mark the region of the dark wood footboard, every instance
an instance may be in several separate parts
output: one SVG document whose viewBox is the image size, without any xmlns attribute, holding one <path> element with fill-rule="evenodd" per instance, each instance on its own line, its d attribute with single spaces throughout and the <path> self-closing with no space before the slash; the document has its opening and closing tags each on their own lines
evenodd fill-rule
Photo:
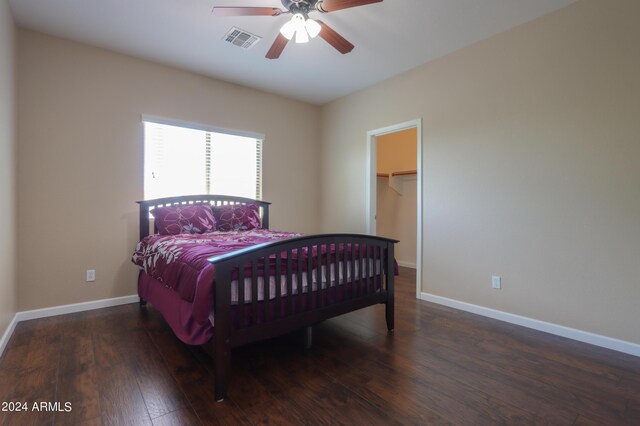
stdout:
<svg viewBox="0 0 640 426">
<path fill-rule="evenodd" d="M 214 355 L 216 382 L 216 397 L 219 401 L 225 398 L 230 381 L 231 351 L 233 347 L 273 337 L 320 322 L 339 315 L 376 304 L 385 304 L 387 328 L 391 331 L 394 327 L 394 240 L 375 236 L 352 234 L 324 234 L 306 236 L 264 244 L 209 259 L 215 266 L 215 301 L 214 314 L 215 322 Z M 232 288 L 236 289 L 236 295 L 232 298 Z"/>
</svg>

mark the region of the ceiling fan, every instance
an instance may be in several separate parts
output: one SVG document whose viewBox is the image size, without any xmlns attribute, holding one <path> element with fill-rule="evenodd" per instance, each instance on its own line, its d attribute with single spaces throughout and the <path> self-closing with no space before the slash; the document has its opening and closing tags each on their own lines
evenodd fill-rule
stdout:
<svg viewBox="0 0 640 426">
<path fill-rule="evenodd" d="M 278 16 L 286 14 L 293 14 L 291 20 L 284 24 L 266 56 L 269 60 L 279 58 L 287 43 L 295 37 L 295 43 L 305 43 L 318 35 L 343 54 L 351 52 L 355 46 L 320 20 L 310 19 L 308 15 L 313 12 L 325 13 L 380 2 L 384 0 L 280 0 L 286 10 L 272 7 L 213 7 L 213 14 L 217 16 Z"/>
</svg>

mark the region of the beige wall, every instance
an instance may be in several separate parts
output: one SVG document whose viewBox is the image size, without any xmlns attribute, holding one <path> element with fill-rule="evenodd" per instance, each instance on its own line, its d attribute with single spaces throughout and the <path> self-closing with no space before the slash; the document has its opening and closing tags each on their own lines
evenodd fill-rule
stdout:
<svg viewBox="0 0 640 426">
<path fill-rule="evenodd" d="M 146 114 L 266 134 L 264 149 L 264 199 L 273 202 L 271 226 L 275 229 L 315 232 L 320 227 L 316 188 L 318 179 L 319 108 L 266 93 L 207 78 L 142 60 L 20 29 L 18 36 L 18 184 L 19 243 L 18 250 L 19 309 L 24 310 L 136 294 L 136 269 L 129 259 L 137 239 L 137 211 L 135 201 L 143 197 L 143 152 L 141 114 Z M 85 283 L 85 271 L 89 267 L 97 270 L 96 283 Z"/>
<path fill-rule="evenodd" d="M 637 0 L 582 0 L 566 8 L 415 69 L 376 86 L 341 99 L 323 107 L 323 229 L 365 231 L 366 131 L 421 117 L 423 121 L 423 292 L 446 297 L 640 344 L 640 133 L 640 57 L 638 53 L 640 4 Z M 491 274 L 503 276 L 503 290 L 491 290 Z"/>
<path fill-rule="evenodd" d="M 407 175 L 394 177 L 377 177 L 377 187 L 376 234 L 400 240 L 395 249 L 395 257 L 401 265 L 415 268 L 417 255 L 417 184 L 416 175 Z M 377 163 L 377 172 L 389 174 L 400 171 L 416 170 L 417 164 L 417 129 L 413 128 L 376 137 Z M 395 184 L 399 191 L 390 186 L 390 179 L 396 180 Z"/>
<path fill-rule="evenodd" d="M 15 182 L 15 138 L 14 65 L 14 40 L 15 30 L 7 0 L 0 0 L 0 207 L 0 222 L 3 228 L 0 234 L 0 337 L 4 334 L 16 311 L 16 231 L 15 211 L 16 205 Z"/>
</svg>

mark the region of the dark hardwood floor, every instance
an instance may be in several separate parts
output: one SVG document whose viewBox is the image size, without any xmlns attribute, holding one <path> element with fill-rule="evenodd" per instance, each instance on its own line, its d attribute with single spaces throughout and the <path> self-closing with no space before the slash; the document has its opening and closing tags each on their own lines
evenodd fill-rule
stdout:
<svg viewBox="0 0 640 426">
<path fill-rule="evenodd" d="M 369 308 L 325 322 L 315 328 L 313 349 L 304 352 L 302 332 L 236 349 L 233 355 L 234 368 L 229 398 L 220 404 L 214 400 L 211 360 L 200 348 L 186 346 L 176 339 L 153 307 L 142 310 L 135 304 L 19 323 L 0 362 L 0 401 L 28 402 L 30 412 L 0 412 L 0 424 L 84 425 L 311 424 L 434 424 L 491 425 L 495 424 L 640 425 L 640 359 L 524 328 L 416 300 L 413 270 L 401 268 L 396 294 L 396 331 L 387 335 L 382 305 Z M 33 402 L 50 402 L 71 403 L 71 411 L 32 411 Z"/>
</svg>

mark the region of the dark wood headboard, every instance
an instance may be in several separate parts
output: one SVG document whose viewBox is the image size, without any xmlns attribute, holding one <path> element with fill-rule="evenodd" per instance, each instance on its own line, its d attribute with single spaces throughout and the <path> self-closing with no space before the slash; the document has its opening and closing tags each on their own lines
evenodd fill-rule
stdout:
<svg viewBox="0 0 640 426">
<path fill-rule="evenodd" d="M 241 197 L 237 197 L 224 195 L 212 195 L 194 195 L 170 197 L 148 200 L 137 201 L 140 207 L 140 214 L 139 218 L 140 222 L 140 239 L 142 239 L 150 234 L 150 224 L 149 217 L 150 211 L 157 207 L 168 206 L 182 204 L 186 205 L 193 204 L 202 204 L 206 203 L 215 206 L 241 204 L 258 204 L 262 227 L 269 230 L 269 210 L 270 202 Z"/>
</svg>

